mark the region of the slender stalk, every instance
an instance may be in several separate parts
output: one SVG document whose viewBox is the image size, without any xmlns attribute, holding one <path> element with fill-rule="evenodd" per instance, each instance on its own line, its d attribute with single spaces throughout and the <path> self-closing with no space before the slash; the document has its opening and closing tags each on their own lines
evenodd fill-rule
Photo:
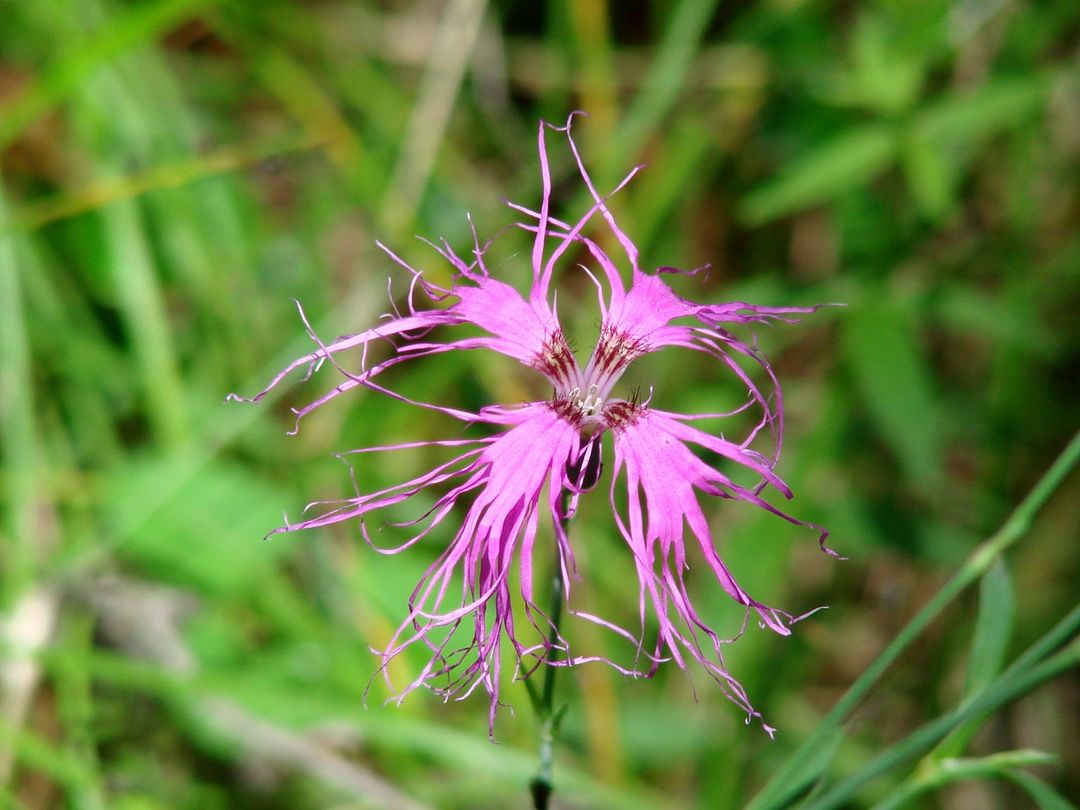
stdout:
<svg viewBox="0 0 1080 810">
<path fill-rule="evenodd" d="M 841 724 L 901 654 L 956 597 L 991 568 L 995 560 L 1027 533 L 1037 513 L 1080 461 L 1080 433 L 1078 433 L 1031 491 L 1017 507 L 998 531 L 975 549 L 964 565 L 916 615 L 849 689 L 780 770 L 776 772 L 749 806 L 750 810 L 763 810 L 788 806 L 794 798 L 819 776 L 839 741 Z"/>
<path fill-rule="evenodd" d="M 552 576 L 551 597 L 549 612 L 550 627 L 547 649 L 547 664 L 544 669 L 543 683 L 539 695 L 526 679 L 526 685 L 541 724 L 538 749 L 539 765 L 537 775 L 529 784 L 535 810 L 547 810 L 550 798 L 554 790 L 553 771 L 554 746 L 562 713 L 554 707 L 555 684 L 558 667 L 554 665 L 560 658 L 559 640 L 564 595 L 558 547 L 556 543 Z M 562 514 L 566 512 L 567 498 L 563 493 Z M 564 531 L 566 528 L 566 517 L 560 517 Z"/>
<path fill-rule="evenodd" d="M 557 569 L 552 580 L 550 620 L 552 624 L 548 648 L 548 664 L 545 668 L 542 689 L 537 709 L 541 724 L 539 742 L 539 764 L 537 776 L 529 783 L 535 810 L 547 810 L 550 797 L 554 789 L 553 774 L 553 751 L 558 728 L 559 713 L 554 708 L 555 681 L 558 668 L 553 665 L 559 658 L 560 651 L 557 645 L 562 608 L 563 590 L 561 578 Z"/>
<path fill-rule="evenodd" d="M 878 754 L 856 772 L 844 778 L 823 795 L 805 806 L 806 810 L 831 810 L 846 805 L 863 785 L 894 768 L 913 759 L 930 748 L 966 720 L 991 712 L 1080 664 L 1080 638 L 1059 652 L 1026 669 L 1016 672 L 1014 667 L 994 681 L 992 685 L 969 703 L 922 726 L 900 743 Z"/>
</svg>

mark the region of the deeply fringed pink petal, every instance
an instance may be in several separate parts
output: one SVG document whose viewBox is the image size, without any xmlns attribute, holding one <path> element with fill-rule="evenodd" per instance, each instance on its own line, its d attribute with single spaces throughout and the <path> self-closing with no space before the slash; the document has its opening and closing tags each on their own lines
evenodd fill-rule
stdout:
<svg viewBox="0 0 1080 810">
<path fill-rule="evenodd" d="M 501 643 L 508 640 L 519 660 L 537 647 L 519 640 L 514 623 L 510 571 L 515 558 L 520 562 L 518 593 L 531 615 L 542 615 L 535 604 L 532 555 L 544 502 L 541 493 L 545 486 L 558 493 L 564 488 L 567 462 L 579 451 L 580 437 L 577 430 L 558 416 L 547 403 L 536 403 L 495 413 L 491 417 L 511 426 L 507 431 L 480 441 L 463 454 L 405 483 L 335 505 L 325 514 L 286 528 L 293 530 L 366 517 L 370 513 L 405 501 L 434 485 L 459 481 L 427 511 L 427 525 L 409 540 L 385 552 L 394 553 L 412 545 L 430 532 L 469 493 L 473 498 L 454 537 L 422 577 L 410 597 L 408 615 L 380 654 L 385 676 L 390 661 L 418 642 L 431 650 L 432 658 L 407 685 L 396 690 L 398 698 L 424 685 L 448 697 L 464 697 L 480 686 L 490 696 L 492 713 L 499 702 L 499 664 Z M 558 521 L 557 505 L 546 501 L 548 518 Z M 472 631 L 456 632 L 471 617 Z M 455 441 L 440 444 L 458 446 Z"/>
<path fill-rule="evenodd" d="M 798 525 L 810 525 L 789 516 L 693 453 L 688 445 L 697 444 L 758 475 L 764 483 L 789 497 L 791 492 L 772 469 L 768 459 L 747 446 L 718 438 L 680 422 L 677 415 L 642 407 L 615 429 L 615 473 L 612 482 L 612 508 L 620 474 L 623 478 L 627 501 L 625 518 L 618 514 L 617 524 L 634 557 L 639 577 L 641 618 L 643 627 L 647 604 L 658 618 L 658 647 L 666 650 L 679 666 L 685 666 L 684 653 L 704 667 L 721 686 L 726 695 L 751 716 L 758 717 L 741 686 L 725 669 L 721 647 L 729 641 L 718 636 L 699 616 L 691 600 L 683 578 L 687 567 L 687 529 L 719 584 L 734 600 L 756 614 L 763 625 L 784 636 L 790 633 L 789 626 L 799 618 L 753 599 L 738 583 L 717 552 L 699 500 L 699 493 L 746 501 Z M 821 543 L 826 534 L 821 529 Z"/>
<path fill-rule="evenodd" d="M 384 245 L 378 245 L 394 262 L 411 275 L 406 314 L 395 311 L 376 327 L 325 343 L 311 326 L 299 301 L 297 306 L 306 331 L 319 348 L 287 365 L 260 391 L 250 398 L 229 393 L 227 401 L 260 401 L 297 369 L 306 368 L 305 381 L 327 361 L 347 379 L 313 402 L 297 411 L 297 420 L 343 393 L 361 386 L 387 392 L 372 382 L 375 377 L 400 362 L 460 349 L 488 349 L 513 358 L 525 365 L 547 372 L 537 361 L 544 353 L 547 342 L 552 335 L 561 333 L 554 309 L 548 300 L 547 286 L 551 275 L 535 274 L 528 301 L 512 286 L 489 276 L 483 264 L 483 247 L 476 243 L 473 262 L 465 262 L 445 242 L 432 246 L 456 271 L 455 284 L 449 290 L 427 282 L 421 273 Z M 423 340 L 434 328 L 471 324 L 486 332 L 484 336 L 451 341 Z M 370 347 L 380 341 L 391 348 L 391 357 L 369 367 L 367 360 Z M 340 356 L 349 351 L 358 352 L 358 369 L 347 369 Z M 442 307 L 420 308 L 413 299 L 418 288 L 427 296 L 429 304 Z M 470 414 L 442 408 L 444 413 L 468 420 Z"/>
</svg>

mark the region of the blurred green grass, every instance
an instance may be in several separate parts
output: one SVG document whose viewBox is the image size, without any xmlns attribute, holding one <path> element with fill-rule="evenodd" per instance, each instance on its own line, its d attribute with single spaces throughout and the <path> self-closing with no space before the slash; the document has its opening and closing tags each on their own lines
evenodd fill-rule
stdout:
<svg viewBox="0 0 1080 810">
<path fill-rule="evenodd" d="M 1080 273 L 1080 79 L 1074 47 L 1080 12 L 1075 3 L 866 2 L 658 3 L 275 3 L 61 0 L 8 5 L 0 33 L 0 391 L 5 506 L 0 537 L 0 611 L 5 649 L 0 771 L 12 806 L 120 807 L 522 806 L 531 769 L 534 726 L 520 686 L 491 746 L 481 700 L 445 705 L 422 693 L 395 709 L 377 681 L 365 712 L 360 701 L 376 660 L 434 546 L 394 558 L 374 555 L 348 530 L 259 539 L 306 502 L 348 493 L 349 480 L 330 452 L 397 438 L 442 438 L 457 427 L 365 395 L 324 409 L 290 439 L 292 390 L 270 408 L 221 404 L 227 391 L 250 393 L 308 344 L 290 299 L 302 300 L 322 336 L 355 331 L 387 308 L 386 277 L 394 274 L 374 238 L 436 275 L 446 272 L 414 234 L 466 244 L 468 210 L 486 235 L 512 221 L 500 200 L 535 201 L 534 123 L 581 107 L 592 114 L 578 128 L 586 156 L 607 188 L 638 161 L 649 167 L 613 204 L 649 266 L 713 266 L 707 277 L 680 280 L 688 297 L 781 305 L 847 303 L 761 337 L 784 382 L 790 434 L 781 471 L 796 490 L 796 513 L 827 525 L 847 562 L 833 563 L 794 529 L 721 504 L 712 513 L 723 555 L 754 596 L 797 612 L 830 604 L 787 640 L 750 628 L 727 661 L 781 735 L 769 743 L 698 676 L 695 698 L 677 669 L 643 684 L 587 668 L 564 680 L 572 705 L 555 777 L 566 806 L 741 807 L 900 627 L 1023 496 L 1077 428 Z M 831 772 L 840 777 L 961 698 L 976 608 L 974 593 L 944 616 L 855 715 Z M 1016 603 L 1009 650 L 1024 647 L 1076 604 L 1080 482 L 1074 475 L 1007 563 Z M 973 741 L 977 753 L 1037 747 L 1060 757 L 1038 775 L 1076 799 L 1080 758 L 1064 708 L 1077 702 L 1076 678 L 1059 680 L 995 716 Z M 636 611 L 632 571 L 599 501 L 577 523 L 581 608 L 631 621 Z M 519 401 L 531 394 L 512 366 L 472 356 L 421 363 L 395 380 L 417 396 L 476 404 Z M 673 410 L 711 410 L 732 396 L 730 381 L 696 357 L 652 367 L 656 397 Z M 924 801 L 1005 807 L 1017 797 L 999 783 L 970 783 Z M 420 454 L 364 465 L 364 486 L 394 482 L 428 460 Z M 734 633 L 742 617 L 717 590 L 699 589 L 708 618 Z M 874 781 L 857 800 L 865 807 L 896 789 L 902 773 Z M 586 626 L 570 628 L 583 647 L 620 649 Z M 586 337 L 597 316 L 582 307 L 573 326 Z M 500 270 L 522 282 L 525 273 L 509 252 Z M 581 210 L 583 197 L 561 193 L 564 210 Z"/>
</svg>

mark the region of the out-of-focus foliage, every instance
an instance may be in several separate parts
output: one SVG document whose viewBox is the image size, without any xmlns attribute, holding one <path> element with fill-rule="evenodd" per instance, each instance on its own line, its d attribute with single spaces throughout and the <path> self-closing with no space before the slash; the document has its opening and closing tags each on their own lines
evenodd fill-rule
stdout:
<svg viewBox="0 0 1080 810">
<path fill-rule="evenodd" d="M 650 266 L 712 267 L 683 281 L 688 297 L 773 304 L 846 303 L 760 337 L 785 383 L 789 436 L 781 471 L 796 491 L 795 513 L 829 526 L 846 562 L 831 561 L 793 527 L 720 503 L 712 515 L 725 558 L 755 596 L 798 613 L 829 603 L 786 640 L 750 626 L 727 660 L 780 736 L 749 729 L 707 680 L 664 669 L 653 682 L 624 682 L 607 668 L 580 669 L 560 682 L 570 706 L 555 776 L 565 807 L 743 807 L 881 649 L 1027 492 L 1080 424 L 1080 131 L 1079 6 L 1075 1 L 667 2 L 280 2 L 60 0 L 3 4 L 0 34 L 0 410 L 5 506 L 0 534 L 0 797 L 14 806 L 114 808 L 524 806 L 536 728 L 520 685 L 490 744 L 482 698 L 446 706 L 426 693 L 393 708 L 379 679 L 361 707 L 378 648 L 403 616 L 405 599 L 443 537 L 396 558 L 376 555 L 348 530 L 259 539 L 307 501 L 347 494 L 350 480 L 330 452 L 397 438 L 442 438 L 457 425 L 366 395 L 324 409 L 291 439 L 289 406 L 312 398 L 326 374 L 269 407 L 221 404 L 227 391 L 252 392 L 309 344 L 290 299 L 300 299 L 326 337 L 368 326 L 387 307 L 388 264 L 376 237 L 444 281 L 447 271 L 413 233 L 468 244 L 468 210 L 485 236 L 513 220 L 502 198 L 533 204 L 538 191 L 535 122 L 588 110 L 577 131 L 605 189 L 639 161 L 649 168 L 612 203 Z M 1077 604 L 1080 479 L 1071 475 L 1020 542 L 921 637 L 847 721 L 843 744 L 818 751 L 827 780 L 837 783 L 924 723 L 989 688 L 1012 659 Z M 1029 795 L 1046 807 L 1080 793 L 1076 679 L 1058 679 L 949 737 L 914 778 L 910 761 L 859 788 L 853 807 L 904 796 L 925 806 L 1009 807 Z M 632 568 L 599 495 L 572 528 L 583 576 L 580 607 L 633 622 L 638 606 Z M 542 396 L 515 366 L 476 356 L 435 358 L 395 375 L 394 383 L 420 398 L 477 405 Z M 699 358 L 673 355 L 654 365 L 646 384 L 672 410 L 714 410 L 737 395 L 725 375 Z M 385 457 L 361 468 L 365 488 L 399 480 L 431 459 Z M 560 297 L 560 309 L 587 334 L 597 321 L 585 285 Z M 736 633 L 742 616 L 719 591 L 700 593 L 711 620 Z M 583 648 L 610 643 L 585 626 L 570 629 Z M 498 272 L 523 280 L 526 262 L 508 254 Z M 566 212 L 581 211 L 584 200 L 562 194 Z"/>
</svg>

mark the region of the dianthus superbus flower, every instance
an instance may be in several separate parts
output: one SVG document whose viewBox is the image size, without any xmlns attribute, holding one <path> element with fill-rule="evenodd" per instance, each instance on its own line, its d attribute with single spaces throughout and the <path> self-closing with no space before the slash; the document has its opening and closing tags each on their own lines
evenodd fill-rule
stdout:
<svg viewBox="0 0 1080 810">
<path fill-rule="evenodd" d="M 494 435 L 477 438 L 414 442 L 349 451 L 366 454 L 437 445 L 457 449 L 453 459 L 398 485 L 333 503 L 314 504 L 318 514 L 277 531 L 295 531 L 355 520 L 365 539 L 374 546 L 366 527 L 370 515 L 431 492 L 434 498 L 407 527 L 404 543 L 379 551 L 396 554 L 428 537 L 432 543 L 454 534 L 408 598 L 408 613 L 381 654 L 382 668 L 410 646 L 421 643 L 431 648 L 431 659 L 397 695 L 427 686 L 446 696 L 466 696 L 481 685 L 489 696 L 492 724 L 499 698 L 503 644 L 511 645 L 520 668 L 528 661 L 567 667 L 599 659 L 630 675 L 650 675 L 667 659 L 684 668 L 695 660 L 749 716 L 760 716 L 724 665 L 721 637 L 697 614 L 685 581 L 689 547 L 696 547 L 719 585 L 763 625 L 784 636 L 799 618 L 756 601 L 738 584 L 718 554 L 702 504 L 703 495 L 744 502 L 795 524 L 806 525 L 765 500 L 767 489 L 791 498 L 791 491 L 774 471 L 783 439 L 782 395 L 774 372 L 753 341 L 739 337 L 731 328 L 776 320 L 791 322 L 814 308 L 754 306 L 746 303 L 696 304 L 675 294 L 661 275 L 640 268 L 637 248 L 618 225 L 584 166 L 571 133 L 572 116 L 562 128 L 540 123 L 538 141 L 542 191 L 538 210 L 511 204 L 524 218 L 517 226 L 532 234 L 532 279 L 527 295 L 491 275 L 475 231 L 471 255 L 460 258 L 445 241 L 433 247 L 455 270 L 449 289 L 434 284 L 381 243 L 380 248 L 410 276 L 406 306 L 365 331 L 324 344 L 303 320 L 318 349 L 292 363 L 253 399 L 260 399 L 295 369 L 329 363 L 344 377 L 335 388 L 296 412 L 298 420 L 334 398 L 362 388 L 467 422 L 491 425 Z M 553 528 L 562 587 L 568 599 L 576 566 L 566 526 L 582 494 L 596 486 L 601 477 L 604 433 L 611 436 L 609 497 L 613 519 L 637 570 L 639 627 L 634 633 L 611 621 L 578 611 L 574 615 L 620 634 L 637 647 L 640 666 L 630 667 L 574 650 L 537 606 L 533 570 L 542 520 Z M 509 356 L 551 383 L 550 399 L 514 405 L 492 405 L 475 412 L 411 400 L 381 385 L 380 375 L 392 366 L 422 357 L 480 348 Z M 686 415 L 662 410 L 651 401 L 620 397 L 617 383 L 635 358 L 670 347 L 701 352 L 718 361 L 746 391 L 746 403 L 735 412 Z M 584 256 L 597 291 L 601 321 L 597 343 L 584 363 L 573 353 L 557 318 L 552 287 L 557 266 L 570 251 Z M 550 210 L 552 184 L 546 142 L 551 131 L 564 138 L 592 204 L 574 223 L 556 218 Z M 703 431 L 694 422 L 747 411 L 757 412 L 756 425 L 739 442 Z M 620 247 L 618 262 L 585 232 L 598 217 Z M 721 467 L 738 466 L 754 475 L 754 486 L 740 485 Z M 378 341 L 389 346 L 388 358 L 369 364 L 367 349 Z M 451 326 L 479 326 L 481 335 L 455 336 Z M 655 618 L 655 640 L 645 642 L 649 614 Z M 619 191 L 637 173 L 636 167 L 612 193 Z M 814 525 L 824 550 L 827 533 Z M 530 624 L 524 637 L 514 622 Z M 721 462 L 705 462 L 702 450 Z"/>
</svg>

